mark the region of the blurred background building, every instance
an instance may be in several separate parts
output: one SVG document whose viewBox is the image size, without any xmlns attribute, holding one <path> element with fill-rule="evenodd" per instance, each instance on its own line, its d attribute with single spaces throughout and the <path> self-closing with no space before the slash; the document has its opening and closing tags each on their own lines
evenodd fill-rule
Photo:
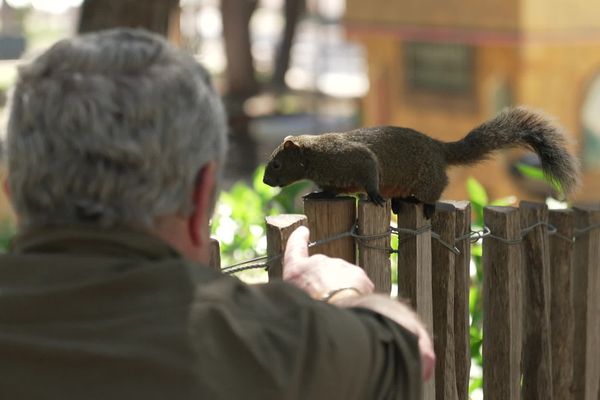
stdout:
<svg viewBox="0 0 600 400">
<path fill-rule="evenodd" d="M 584 183 L 575 200 L 589 202 L 600 201 L 600 18 L 600 3 L 590 0 L 239 0 L 0 0 L 0 105 L 4 105 L 8 89 L 14 83 L 17 65 L 63 37 L 113 26 L 141 26 L 159 33 L 196 56 L 211 72 L 227 106 L 230 118 L 232 144 L 226 172 L 228 182 L 247 178 L 259 163 L 264 162 L 274 147 L 287 135 L 351 129 L 360 126 L 391 124 L 415 128 L 443 140 L 455 140 L 508 105 L 525 104 L 554 115 L 574 138 L 573 149 L 581 158 L 585 172 Z M 543 200 L 550 192 L 549 186 L 521 175 L 518 164 L 536 165 L 538 159 L 522 151 L 506 151 L 479 166 L 453 169 L 450 173 L 451 181 L 444 198 L 466 199 L 465 178 L 472 176 L 481 181 L 492 198 L 515 195 L 522 199 Z M 7 215 L 5 198 L 1 199 L 0 220 Z"/>
<path fill-rule="evenodd" d="M 581 157 L 585 173 L 582 189 L 577 198 L 581 201 L 594 201 L 600 199 L 600 18 L 600 3 L 588 0 L 453 0 L 432 0 L 372 1 L 347 0 L 346 24 L 350 38 L 356 39 L 367 49 L 371 89 L 364 100 L 364 125 L 389 124 L 414 127 L 443 140 L 455 140 L 477 124 L 493 115 L 506 106 L 522 104 L 540 109 L 556 117 L 574 139 L 573 148 Z M 521 198 L 535 199 L 547 194 L 548 188 L 521 176 L 515 166 L 517 162 L 536 165 L 537 159 L 521 152 L 505 152 L 494 159 L 473 168 L 451 170 L 451 183 L 444 196 L 448 198 L 465 198 L 463 181 L 470 175 L 474 176 L 496 197 L 513 194 Z"/>
</svg>

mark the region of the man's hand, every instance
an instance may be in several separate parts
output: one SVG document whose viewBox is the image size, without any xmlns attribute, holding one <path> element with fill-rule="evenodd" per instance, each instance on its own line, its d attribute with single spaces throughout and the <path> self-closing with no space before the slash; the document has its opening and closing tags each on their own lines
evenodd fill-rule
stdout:
<svg viewBox="0 0 600 400">
<path fill-rule="evenodd" d="M 306 227 L 302 226 L 294 231 L 288 239 L 283 262 L 283 279 L 305 291 L 315 299 L 322 299 L 337 289 L 352 288 L 356 290 L 356 294 L 368 294 L 373 292 L 374 285 L 367 276 L 364 270 L 339 258 L 332 258 L 322 255 L 309 256 L 308 250 L 309 232 Z"/>
<path fill-rule="evenodd" d="M 359 307 L 368 309 L 380 314 L 394 321 L 417 336 L 421 359 L 423 380 L 429 379 L 434 371 L 435 357 L 432 341 L 423 324 L 415 313 L 406 305 L 400 302 L 381 295 L 370 295 L 373 291 L 374 286 L 362 269 L 343 260 L 322 255 L 309 256 L 308 252 L 309 230 L 302 225 L 294 231 L 288 240 L 283 262 L 283 279 L 288 282 L 304 290 L 312 297 L 316 299 L 322 299 L 329 293 L 337 289 L 354 288 L 361 294 L 355 293 L 348 295 L 336 295 L 328 301 L 340 307 Z"/>
</svg>

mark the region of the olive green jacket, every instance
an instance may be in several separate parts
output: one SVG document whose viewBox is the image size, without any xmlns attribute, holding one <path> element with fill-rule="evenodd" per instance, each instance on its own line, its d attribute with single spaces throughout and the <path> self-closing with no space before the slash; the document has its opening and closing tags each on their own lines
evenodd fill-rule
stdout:
<svg viewBox="0 0 600 400">
<path fill-rule="evenodd" d="M 275 399 L 420 399 L 420 363 L 415 337 L 388 319 L 367 310 L 347 310 L 313 300 L 300 291 L 285 283 L 250 285 L 187 261 L 159 239 L 138 232 L 71 229 L 31 233 L 17 238 L 10 253 L 0 257 L 0 399 Z"/>
</svg>

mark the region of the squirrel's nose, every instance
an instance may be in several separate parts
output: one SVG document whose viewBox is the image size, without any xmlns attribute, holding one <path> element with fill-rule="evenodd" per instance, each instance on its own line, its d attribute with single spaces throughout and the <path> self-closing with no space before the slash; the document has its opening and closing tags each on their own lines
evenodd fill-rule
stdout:
<svg viewBox="0 0 600 400">
<path fill-rule="evenodd" d="M 269 186 L 273 187 L 277 186 L 276 182 L 271 178 L 265 174 L 263 178 L 263 183 L 264 183 Z"/>
</svg>

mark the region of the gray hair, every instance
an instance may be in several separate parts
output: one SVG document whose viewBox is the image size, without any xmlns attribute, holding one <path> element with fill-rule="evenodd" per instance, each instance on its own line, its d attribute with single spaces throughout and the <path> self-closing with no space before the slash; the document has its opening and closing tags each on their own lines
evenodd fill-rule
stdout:
<svg viewBox="0 0 600 400">
<path fill-rule="evenodd" d="M 20 68 L 18 81 L 14 92 L 8 121 L 6 154 L 8 165 L 11 197 L 22 227 L 68 225 L 90 223 L 107 227 L 118 225 L 151 227 L 157 217 L 168 215 L 188 215 L 192 210 L 192 196 L 199 170 L 212 159 L 222 164 L 226 147 L 226 122 L 222 104 L 211 84 L 207 72 L 190 56 L 168 44 L 163 38 L 142 30 L 115 29 L 80 36 L 59 42 L 28 65 Z"/>
</svg>

